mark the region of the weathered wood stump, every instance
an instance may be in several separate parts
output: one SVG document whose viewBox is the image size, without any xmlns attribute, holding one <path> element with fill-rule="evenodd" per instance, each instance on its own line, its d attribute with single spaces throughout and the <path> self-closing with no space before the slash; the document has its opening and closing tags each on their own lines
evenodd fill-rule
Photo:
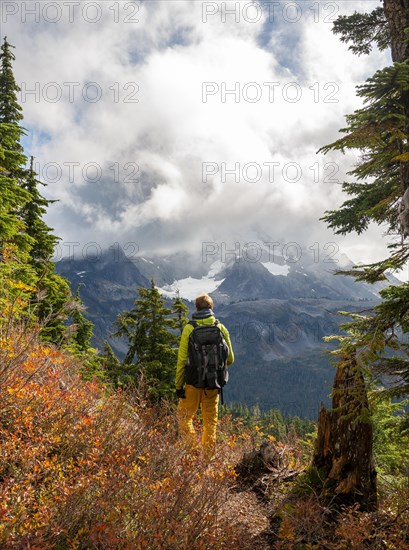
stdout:
<svg viewBox="0 0 409 550">
<path fill-rule="evenodd" d="M 347 357 L 341 361 L 336 372 L 333 390 L 332 410 L 327 410 L 322 404 L 318 420 L 318 434 L 313 461 L 313 466 L 317 470 L 322 482 L 321 495 L 325 501 L 338 505 L 350 505 L 358 503 L 362 510 L 374 511 L 377 507 L 376 472 L 374 467 L 372 454 L 373 438 L 373 428 L 370 420 L 367 393 L 364 379 L 360 368 L 355 357 Z"/>
</svg>

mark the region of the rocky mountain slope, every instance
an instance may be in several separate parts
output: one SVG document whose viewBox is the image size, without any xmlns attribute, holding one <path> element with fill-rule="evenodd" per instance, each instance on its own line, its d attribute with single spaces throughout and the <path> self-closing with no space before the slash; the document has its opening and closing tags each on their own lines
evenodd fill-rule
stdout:
<svg viewBox="0 0 409 550">
<path fill-rule="evenodd" d="M 335 269 L 346 268 L 353 264 L 342 254 L 337 262 L 317 262 L 315 256 L 304 253 L 299 259 L 277 256 L 273 260 L 264 254 L 256 261 L 247 257 L 211 258 L 209 262 L 195 261 L 189 256 L 180 254 L 163 258 L 139 258 L 131 260 L 119 249 L 111 248 L 99 256 L 77 259 L 64 259 L 57 264 L 57 271 L 68 278 L 74 290 L 81 284 L 81 296 L 87 308 L 87 315 L 95 324 L 95 346 L 102 347 L 104 339 L 109 339 L 119 356 L 125 352 L 125 343 L 110 338 L 117 313 L 132 307 L 139 287 L 149 285 L 152 276 L 165 298 L 172 299 L 178 290 L 192 312 L 194 308 L 192 300 L 199 292 L 210 292 L 214 299 L 216 315 L 229 328 L 236 356 L 229 383 L 225 392 L 226 402 L 239 401 L 265 409 L 276 407 L 285 413 L 314 418 L 321 400 L 327 401 L 334 371 L 324 350 L 329 346 L 323 342 L 322 337 L 337 332 L 339 324 L 345 320 L 337 311 L 360 311 L 371 308 L 376 302 L 380 285 L 374 286 L 355 282 L 352 278 L 333 274 Z"/>
</svg>

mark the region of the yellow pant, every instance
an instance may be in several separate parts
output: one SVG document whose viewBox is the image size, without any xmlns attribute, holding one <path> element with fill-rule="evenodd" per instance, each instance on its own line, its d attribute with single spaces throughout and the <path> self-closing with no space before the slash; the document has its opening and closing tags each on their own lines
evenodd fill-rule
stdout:
<svg viewBox="0 0 409 550">
<path fill-rule="evenodd" d="M 194 446 L 196 442 L 193 424 L 193 416 L 201 406 L 203 421 L 202 445 L 206 456 L 210 458 L 213 456 L 215 450 L 216 436 L 216 432 L 218 417 L 218 403 L 219 397 L 217 389 L 206 389 L 196 388 L 190 385 L 185 385 L 186 399 L 179 399 L 178 409 L 177 414 L 180 433 L 188 442 Z"/>
</svg>

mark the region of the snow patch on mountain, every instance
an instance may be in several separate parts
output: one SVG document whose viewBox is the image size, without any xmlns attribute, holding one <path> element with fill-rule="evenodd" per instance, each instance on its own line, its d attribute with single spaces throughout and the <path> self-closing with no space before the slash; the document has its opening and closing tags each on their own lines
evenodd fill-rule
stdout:
<svg viewBox="0 0 409 550">
<path fill-rule="evenodd" d="M 178 291 L 179 291 L 180 297 L 190 301 L 195 299 L 200 293 L 210 293 L 217 289 L 220 284 L 224 281 L 224 279 L 216 281 L 209 277 L 203 277 L 200 279 L 190 277 L 182 279 L 158 289 L 161 294 L 167 297 L 172 298 L 176 297 Z"/>
<path fill-rule="evenodd" d="M 271 274 L 276 275 L 280 275 L 287 276 L 289 272 L 290 269 L 288 265 L 284 264 L 285 265 L 280 265 L 273 262 L 261 262 L 261 263 Z"/>
<path fill-rule="evenodd" d="M 170 284 L 158 289 L 161 294 L 169 298 L 175 298 L 178 292 L 179 292 L 180 297 L 189 300 L 194 300 L 199 294 L 206 293 L 210 293 L 216 290 L 222 283 L 224 279 L 215 280 L 218 274 L 224 269 L 225 265 L 222 261 L 216 261 L 211 264 L 208 274 L 199 279 L 189 276 L 189 277 L 177 280 Z"/>
</svg>

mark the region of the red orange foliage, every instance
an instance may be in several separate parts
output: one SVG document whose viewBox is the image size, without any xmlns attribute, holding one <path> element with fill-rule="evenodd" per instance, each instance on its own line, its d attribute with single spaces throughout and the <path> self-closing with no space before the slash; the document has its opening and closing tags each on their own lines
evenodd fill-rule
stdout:
<svg viewBox="0 0 409 550">
<path fill-rule="evenodd" d="M 220 423 L 220 439 L 216 461 L 208 464 L 195 453 L 187 452 L 177 437 L 174 412 L 164 405 L 152 406 L 137 392 L 114 392 L 98 382 L 86 382 L 81 378 L 78 360 L 39 340 L 39 331 L 29 311 L 30 288 L 10 282 L 8 290 L 8 298 L 0 301 L 0 548 L 34 550 L 55 549 L 151 549 L 159 550 L 254 549 L 254 541 L 243 523 L 231 516 L 225 521 L 226 500 L 237 477 L 232 467 L 250 445 L 265 436 L 258 428 L 252 435 L 236 420 L 225 416 Z M 277 485 L 270 497 L 271 514 L 276 526 L 270 534 L 271 547 L 277 549 L 300 548 L 341 550 L 345 548 L 407 548 L 409 539 L 409 515 L 407 487 L 383 502 L 379 514 L 364 515 L 351 508 L 340 514 L 337 522 L 328 521 L 328 510 L 324 510 L 314 494 L 286 499 Z M 308 462 L 302 442 L 291 446 L 290 465 L 298 469 Z"/>
<path fill-rule="evenodd" d="M 108 391 L 104 386 L 82 380 L 72 358 L 39 341 L 35 331 L 22 329 L 9 332 L 6 338 L 0 338 L 0 547 L 6 548 L 148 548 L 167 549 L 238 548 L 243 535 L 233 528 L 218 525 L 229 481 L 234 479 L 234 472 L 225 459 L 216 467 L 203 463 L 199 457 L 187 453 L 176 436 L 173 418 L 165 408 L 153 408 L 138 397 Z"/>
</svg>

